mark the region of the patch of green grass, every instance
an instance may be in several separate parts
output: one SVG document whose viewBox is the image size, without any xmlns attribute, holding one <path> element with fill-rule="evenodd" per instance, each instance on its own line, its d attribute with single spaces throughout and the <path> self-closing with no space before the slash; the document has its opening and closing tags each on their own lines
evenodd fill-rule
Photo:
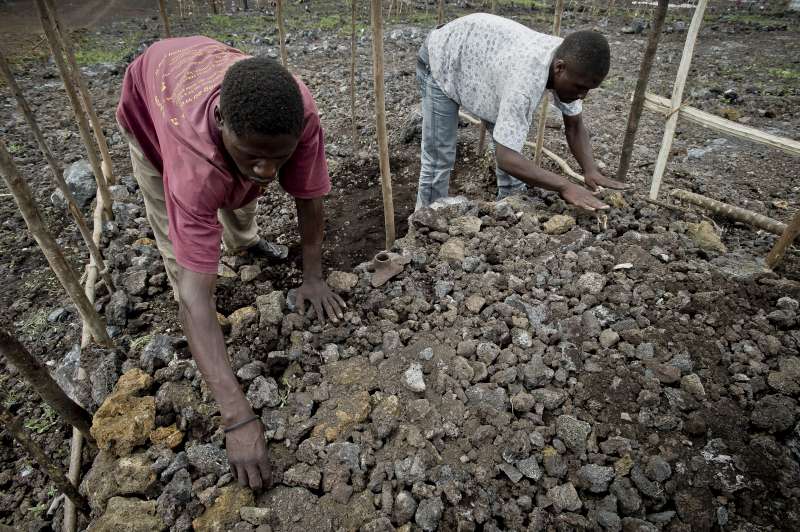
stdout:
<svg viewBox="0 0 800 532">
<path fill-rule="evenodd" d="M 143 38 L 144 34 L 142 31 L 127 33 L 123 39 L 111 40 L 95 34 L 90 34 L 84 35 L 76 40 L 75 58 L 79 65 L 91 65 L 105 63 L 116 63 L 135 52 Z"/>
<path fill-rule="evenodd" d="M 28 336 L 36 336 L 44 332 L 47 325 L 47 321 L 48 311 L 45 309 L 40 309 L 28 315 L 27 318 L 23 321 L 21 329 Z"/>
<path fill-rule="evenodd" d="M 800 80 L 800 71 L 792 69 L 770 68 L 768 71 L 770 75 L 780 78 L 788 80 Z"/>
<path fill-rule="evenodd" d="M 778 18 L 757 14 L 743 14 L 736 13 L 723 15 L 720 20 L 730 23 L 735 23 L 752 26 L 761 27 L 778 27 L 787 25 L 786 21 Z"/>
<path fill-rule="evenodd" d="M 497 0 L 497 4 L 501 6 L 516 7 L 520 7 L 532 9 L 545 9 L 549 6 L 544 2 L 536 0 Z M 487 12 L 490 8 L 490 6 L 487 6 Z"/>
<path fill-rule="evenodd" d="M 43 406 L 44 411 L 41 417 L 27 420 L 24 424 L 25 428 L 38 434 L 42 434 L 59 422 L 56 412 L 52 408 L 47 405 Z"/>
<path fill-rule="evenodd" d="M 144 348 L 150 341 L 152 339 L 152 335 L 144 335 L 135 339 L 131 342 L 130 347 L 131 352 L 135 352 L 140 350 Z"/>
<path fill-rule="evenodd" d="M 320 19 L 318 23 L 318 27 L 323 30 L 333 30 L 339 28 L 345 24 L 339 14 L 330 15 L 324 16 Z"/>
<path fill-rule="evenodd" d="M 27 511 L 33 515 L 34 519 L 38 519 L 40 515 L 44 513 L 47 509 L 48 505 L 44 503 L 43 503 L 36 506 L 29 508 Z"/>
<path fill-rule="evenodd" d="M 7 149 L 9 153 L 13 155 L 22 151 L 23 147 L 21 144 L 16 143 L 12 142 L 12 143 L 8 144 Z"/>
</svg>

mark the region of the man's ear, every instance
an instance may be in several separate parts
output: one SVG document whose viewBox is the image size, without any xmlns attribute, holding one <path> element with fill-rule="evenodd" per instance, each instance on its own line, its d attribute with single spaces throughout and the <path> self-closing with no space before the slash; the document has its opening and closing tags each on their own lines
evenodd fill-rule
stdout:
<svg viewBox="0 0 800 532">
<path fill-rule="evenodd" d="M 219 109 L 219 105 L 214 108 L 214 116 L 216 124 L 219 128 L 223 128 L 223 119 Z"/>
<path fill-rule="evenodd" d="M 561 75 L 562 74 L 566 71 L 567 67 L 566 62 L 562 59 L 556 59 L 553 63 L 554 73 Z"/>
</svg>

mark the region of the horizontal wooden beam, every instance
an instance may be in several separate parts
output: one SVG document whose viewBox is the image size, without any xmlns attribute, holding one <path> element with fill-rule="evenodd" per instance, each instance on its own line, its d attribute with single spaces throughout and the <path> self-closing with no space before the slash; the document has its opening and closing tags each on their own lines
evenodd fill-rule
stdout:
<svg viewBox="0 0 800 532">
<path fill-rule="evenodd" d="M 698 125 L 715 130 L 734 137 L 766 145 L 796 156 L 800 156 L 800 141 L 790 139 L 767 133 L 752 127 L 746 126 L 730 120 L 725 119 L 689 106 L 681 106 L 678 112 L 680 117 Z M 645 108 L 667 116 L 671 114 L 670 100 L 647 92 L 645 98 Z"/>
</svg>

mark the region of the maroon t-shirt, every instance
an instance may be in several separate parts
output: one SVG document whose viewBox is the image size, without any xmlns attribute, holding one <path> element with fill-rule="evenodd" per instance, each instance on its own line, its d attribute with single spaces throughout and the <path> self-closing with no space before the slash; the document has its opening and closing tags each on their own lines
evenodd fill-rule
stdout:
<svg viewBox="0 0 800 532">
<path fill-rule="evenodd" d="M 149 161 L 162 173 L 170 236 L 178 264 L 189 270 L 204 273 L 217 273 L 222 229 L 217 217 L 218 209 L 235 209 L 246 205 L 260 196 L 259 186 L 244 178 L 225 159 L 220 132 L 214 120 L 214 109 L 218 106 L 221 81 L 229 66 L 249 55 L 208 38 L 199 36 L 162 40 L 152 45 L 127 68 L 117 112 L 117 120 L 138 142 Z M 296 151 L 280 170 L 279 181 L 282 188 L 294 197 L 307 199 L 321 197 L 331 190 L 325 154 L 323 133 L 314 99 L 303 82 L 296 78 L 304 103 L 304 127 Z"/>
</svg>

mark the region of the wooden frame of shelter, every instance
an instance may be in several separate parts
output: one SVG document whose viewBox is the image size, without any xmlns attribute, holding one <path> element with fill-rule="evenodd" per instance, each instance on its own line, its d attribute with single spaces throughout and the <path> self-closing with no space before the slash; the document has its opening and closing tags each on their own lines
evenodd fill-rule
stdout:
<svg viewBox="0 0 800 532">
<path fill-rule="evenodd" d="M 695 45 L 700 29 L 708 0 L 698 0 L 697 5 L 688 32 L 670 100 L 650 93 L 645 94 L 644 107 L 650 110 L 665 115 L 666 119 L 664 134 L 652 177 L 649 199 L 655 201 L 657 199 L 671 150 L 678 119 L 682 118 L 699 125 L 741 139 L 766 145 L 796 156 L 800 155 L 800 142 L 768 133 L 710 114 L 689 106 L 683 100 L 683 94 L 693 55 Z M 780 236 L 766 259 L 767 266 L 772 269 L 779 263 L 789 246 L 800 233 L 800 209 L 789 224 L 784 224 L 746 210 L 676 188 L 669 195 L 734 219 L 770 231 Z"/>
</svg>

